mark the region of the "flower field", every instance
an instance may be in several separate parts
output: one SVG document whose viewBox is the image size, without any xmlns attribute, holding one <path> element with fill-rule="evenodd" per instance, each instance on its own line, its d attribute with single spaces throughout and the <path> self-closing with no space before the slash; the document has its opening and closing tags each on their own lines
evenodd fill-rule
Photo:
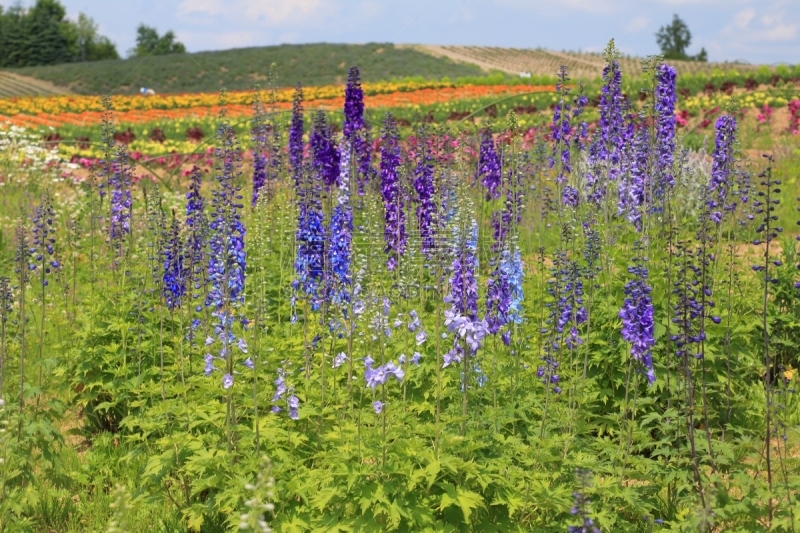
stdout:
<svg viewBox="0 0 800 533">
<path fill-rule="evenodd" d="M 795 531 L 800 525 L 800 373 L 800 181 L 800 101 L 793 86 L 726 94 L 680 96 L 675 68 L 656 58 L 647 62 L 639 98 L 630 98 L 617 49 L 610 45 L 602 81 L 596 87 L 576 83 L 563 66 L 554 85 L 454 85 L 443 82 L 362 84 L 358 67 L 351 68 L 346 86 L 143 98 L 58 97 L 0 103 L 9 124 L 0 142 L 0 531 L 158 531 L 642 532 Z M 52 127 L 45 139 L 25 128 Z"/>
</svg>

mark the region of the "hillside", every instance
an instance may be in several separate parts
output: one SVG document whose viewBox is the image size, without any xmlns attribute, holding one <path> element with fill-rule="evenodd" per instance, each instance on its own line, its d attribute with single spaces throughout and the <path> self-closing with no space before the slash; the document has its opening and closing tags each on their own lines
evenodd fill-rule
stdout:
<svg viewBox="0 0 800 533">
<path fill-rule="evenodd" d="M 49 82 L 7 71 L 0 71 L 0 98 L 24 96 L 47 96 L 68 93 L 68 89 L 57 86 Z"/>
<path fill-rule="evenodd" d="M 562 63 L 567 66 L 572 78 L 595 78 L 601 75 L 605 62 L 604 58 L 601 54 L 564 52 L 536 49 L 522 49 L 490 47 L 420 45 L 405 45 L 410 49 L 429 54 L 433 57 L 452 60 L 464 64 L 475 65 L 485 71 L 497 70 L 514 75 L 524 72 L 529 72 L 533 75 L 554 75 Z M 704 63 L 685 61 L 669 61 L 680 74 L 709 73 L 715 69 L 727 71 L 733 69 L 742 72 L 757 70 L 758 66 L 744 63 Z M 628 74 L 638 73 L 641 68 L 641 58 L 628 56 L 620 59 L 622 70 Z"/>
<path fill-rule="evenodd" d="M 458 77 L 480 75 L 482 70 L 477 66 L 431 55 L 411 48 L 377 43 L 359 45 L 323 44 L 286 45 L 160 56 L 131 59 L 65 64 L 52 66 L 15 69 L 16 73 L 46 81 L 78 94 L 130 94 L 138 91 L 140 87 L 152 88 L 160 93 L 199 92 L 212 92 L 224 87 L 230 90 L 244 90 L 252 88 L 256 83 L 265 84 L 267 74 L 272 63 L 278 64 L 279 85 L 288 86 L 300 83 L 307 86 L 344 83 L 350 65 L 361 66 L 364 81 L 379 81 L 414 76 L 429 78 Z"/>
</svg>

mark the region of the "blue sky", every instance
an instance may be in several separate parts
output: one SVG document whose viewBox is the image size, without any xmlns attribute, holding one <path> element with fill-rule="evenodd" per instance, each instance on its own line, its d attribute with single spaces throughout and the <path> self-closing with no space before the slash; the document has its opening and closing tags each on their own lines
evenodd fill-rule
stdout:
<svg viewBox="0 0 800 533">
<path fill-rule="evenodd" d="M 82 11 L 94 18 L 104 33 L 117 43 L 119 51 L 123 54 L 134 45 L 136 26 L 140 23 L 158 27 L 161 32 L 172 28 L 190 51 L 304 42 L 383 42 L 504 46 L 599 51 L 612 36 L 624 53 L 639 55 L 658 53 L 654 33 L 677 13 L 688 23 L 693 35 L 690 54 L 706 48 L 712 61 L 745 60 L 755 63 L 800 63 L 800 0 L 388 0 L 61 0 L 72 18 Z M 22 5 L 30 5 L 34 0 L 24 0 Z M 6 6 L 13 2 L 0 0 Z"/>
</svg>

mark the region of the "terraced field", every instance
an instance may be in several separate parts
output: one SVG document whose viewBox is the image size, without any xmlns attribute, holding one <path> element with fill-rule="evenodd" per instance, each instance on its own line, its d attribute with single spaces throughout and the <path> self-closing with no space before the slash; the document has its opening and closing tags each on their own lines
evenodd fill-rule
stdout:
<svg viewBox="0 0 800 533">
<path fill-rule="evenodd" d="M 407 45 L 417 50 L 437 57 L 446 58 L 459 62 L 477 65 L 485 71 L 497 70 L 512 74 L 528 72 L 534 75 L 553 75 L 562 64 L 567 66 L 573 77 L 595 78 L 601 75 L 605 60 L 601 54 L 561 52 L 539 49 L 525 49 L 490 47 L 422 45 Z M 669 61 L 680 74 L 692 74 L 710 72 L 715 69 L 729 70 L 734 69 L 741 72 L 755 70 L 759 66 L 743 63 L 702 63 L 686 61 Z M 626 56 L 620 59 L 624 72 L 633 73 L 639 71 L 641 58 Z"/>
<path fill-rule="evenodd" d="M 25 96 L 42 96 L 64 94 L 69 93 L 69 90 L 49 82 L 35 78 L 6 71 L 0 71 L 0 97 L 5 98 Z"/>
</svg>

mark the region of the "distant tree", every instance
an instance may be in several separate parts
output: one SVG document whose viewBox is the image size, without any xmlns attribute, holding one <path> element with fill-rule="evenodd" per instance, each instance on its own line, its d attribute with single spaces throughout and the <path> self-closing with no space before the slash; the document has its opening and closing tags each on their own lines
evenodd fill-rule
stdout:
<svg viewBox="0 0 800 533">
<path fill-rule="evenodd" d="M 68 33 L 69 32 L 71 48 L 75 61 L 92 61 L 108 59 L 119 59 L 119 55 L 114 44 L 107 37 L 98 35 L 98 27 L 95 21 L 84 13 L 80 13 L 77 22 L 69 25 Z"/>
<path fill-rule="evenodd" d="M 656 34 L 657 42 L 661 50 L 662 54 L 666 59 L 689 60 L 699 61 L 703 62 L 707 61 L 707 53 L 703 47 L 697 56 L 689 56 L 686 51 L 691 43 L 692 36 L 687 24 L 676 14 L 675 14 L 671 23 L 660 28 Z"/>
<path fill-rule="evenodd" d="M 92 19 L 82 13 L 76 22 L 66 19 L 66 10 L 58 0 L 38 0 L 30 10 L 17 5 L 4 12 L 0 7 L 0 67 L 17 67 L 58 64 L 66 62 L 118 58 L 115 45 L 107 38 L 97 34 L 97 26 Z"/>
<path fill-rule="evenodd" d="M 177 40 L 173 31 L 167 31 L 163 36 L 159 36 L 157 29 L 141 24 L 137 27 L 136 47 L 132 50 L 132 55 L 136 57 L 142 57 L 150 55 L 163 55 L 186 52 L 185 46 Z"/>
</svg>

